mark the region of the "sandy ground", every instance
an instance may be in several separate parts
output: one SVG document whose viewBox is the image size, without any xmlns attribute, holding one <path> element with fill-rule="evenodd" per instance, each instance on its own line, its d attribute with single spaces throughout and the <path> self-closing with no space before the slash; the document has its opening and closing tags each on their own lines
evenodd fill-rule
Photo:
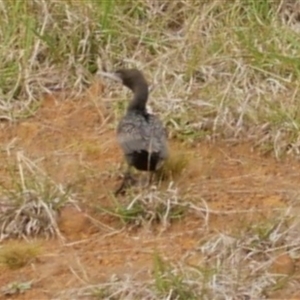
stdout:
<svg viewBox="0 0 300 300">
<path fill-rule="evenodd" d="M 42 252 L 36 261 L 18 270 L 0 269 L 0 287 L 15 281 L 23 282 L 33 280 L 33 287 L 23 294 L 4 297 L 6 299 L 69 299 L 57 295 L 61 292 L 107 281 L 113 276 L 124 277 L 129 274 L 138 278 L 146 278 L 153 265 L 153 253 L 158 252 L 170 261 L 177 261 L 193 250 L 203 238 L 204 216 L 188 214 L 181 220 L 174 222 L 167 229 L 156 226 L 136 229 L 124 228 L 117 219 L 101 214 L 97 207 L 111 204 L 111 192 L 120 181 L 119 177 L 122 155 L 116 143 L 112 117 L 101 101 L 101 85 L 95 84 L 79 99 L 69 99 L 64 95 L 46 96 L 37 112 L 31 118 L 12 124 L 4 122 L 0 124 L 1 148 L 0 159 L 3 166 L 15 160 L 16 153 L 20 151 L 49 175 L 55 182 L 71 186 L 78 198 L 79 211 L 74 207 L 68 207 L 63 210 L 59 221 L 59 227 L 66 238 L 64 242 L 58 239 L 47 240 L 37 239 L 42 246 Z M 232 230 L 241 224 L 256 222 L 259 218 L 270 218 L 272 209 L 287 207 L 294 191 L 299 188 L 300 180 L 298 172 L 300 165 L 295 159 L 287 158 L 280 162 L 271 157 L 251 151 L 251 144 L 228 145 L 224 143 L 211 144 L 203 142 L 192 147 L 170 140 L 171 152 L 184 152 L 189 158 L 189 163 L 183 175 L 176 180 L 180 192 L 184 194 L 190 193 L 193 198 L 205 199 L 208 206 L 213 212 L 206 224 L 211 232 Z M 220 210 L 225 211 L 233 210 L 248 211 L 248 213 L 232 214 L 221 214 Z M 7 181 L 6 167 L 0 171 L 0 181 Z M 200 260 L 200 257 L 194 256 L 190 260 Z M 251 210 L 260 210 L 261 213 L 251 213 Z"/>
</svg>

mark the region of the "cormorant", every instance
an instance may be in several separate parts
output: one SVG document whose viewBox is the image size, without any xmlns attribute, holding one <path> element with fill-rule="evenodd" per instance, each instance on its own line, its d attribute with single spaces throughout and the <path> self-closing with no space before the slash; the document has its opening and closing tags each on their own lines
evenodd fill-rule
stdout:
<svg viewBox="0 0 300 300">
<path fill-rule="evenodd" d="M 133 181 L 130 172 L 130 168 L 133 167 L 140 171 L 150 171 L 149 183 L 152 179 L 153 173 L 162 166 L 163 161 L 168 157 L 167 136 L 166 131 L 160 119 L 156 116 L 147 112 L 146 105 L 148 98 L 148 84 L 142 72 L 136 69 L 121 69 L 107 76 L 120 81 L 133 92 L 133 97 L 128 106 L 125 114 L 117 126 L 117 139 L 122 149 L 129 168 L 125 174 L 123 182 L 116 194 L 120 193 L 128 183 L 128 181 Z"/>
</svg>

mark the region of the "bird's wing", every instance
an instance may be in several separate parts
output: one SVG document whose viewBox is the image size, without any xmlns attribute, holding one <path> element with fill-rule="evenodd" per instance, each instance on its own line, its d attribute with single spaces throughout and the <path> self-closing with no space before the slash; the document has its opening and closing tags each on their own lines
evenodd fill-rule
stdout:
<svg viewBox="0 0 300 300">
<path fill-rule="evenodd" d="M 132 120 L 126 117 L 120 121 L 117 131 L 118 140 L 125 154 L 128 154 L 134 151 L 140 151 L 144 150 L 150 152 L 162 152 L 166 146 L 166 133 L 164 128 L 162 124 L 159 119 L 154 116 L 150 116 L 147 122 L 143 117 Z"/>
</svg>

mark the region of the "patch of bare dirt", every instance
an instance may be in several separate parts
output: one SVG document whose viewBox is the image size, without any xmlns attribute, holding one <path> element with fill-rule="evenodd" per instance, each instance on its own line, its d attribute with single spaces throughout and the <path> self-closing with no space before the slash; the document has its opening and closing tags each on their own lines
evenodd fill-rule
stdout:
<svg viewBox="0 0 300 300">
<path fill-rule="evenodd" d="M 55 295 L 61 291 L 106 281 L 114 275 L 124 277 L 128 273 L 147 277 L 153 265 L 153 257 L 156 252 L 172 261 L 178 261 L 195 248 L 203 238 L 201 229 L 204 225 L 204 218 L 188 215 L 182 220 L 174 223 L 168 228 L 144 228 L 133 230 L 118 229 L 116 221 L 105 218 L 91 208 L 96 205 L 107 205 L 111 200 L 110 194 L 119 182 L 118 174 L 122 155 L 116 143 L 115 134 L 111 128 L 113 117 L 101 99 L 102 84 L 96 84 L 80 99 L 71 99 L 50 95 L 46 96 L 39 109 L 32 118 L 12 124 L 2 122 L 0 136 L 1 143 L 0 162 L 4 166 L 13 162 L 17 151 L 21 151 L 58 183 L 71 186 L 78 194 L 80 199 L 79 208 L 67 207 L 61 212 L 59 224 L 61 230 L 66 239 L 65 243 L 59 240 L 41 241 L 43 245 L 43 253 L 35 263 L 18 270 L 0 269 L 0 287 L 15 282 L 34 281 L 33 287 L 23 294 L 5 297 L 7 299 L 55 299 Z M 268 218 L 272 209 L 287 207 L 300 182 L 298 171 L 300 166 L 299 162 L 289 159 L 279 162 L 271 157 L 266 157 L 251 151 L 251 145 L 246 144 L 235 146 L 219 143 L 215 144 L 199 143 L 196 147 L 188 148 L 171 140 L 170 147 L 173 152 L 184 151 L 189 158 L 189 164 L 183 175 L 176 181 L 180 190 L 194 199 L 204 199 L 212 212 L 208 225 L 211 231 L 229 229 L 243 222 L 254 222 L 261 218 Z M 0 182 L 6 182 L 8 174 L 6 167 L 0 170 Z M 192 264 L 202 258 L 194 254 L 186 261 Z M 229 213 L 219 213 L 237 210 L 250 212 L 241 214 Z M 261 214 L 251 213 L 253 208 L 261 210 Z"/>
</svg>

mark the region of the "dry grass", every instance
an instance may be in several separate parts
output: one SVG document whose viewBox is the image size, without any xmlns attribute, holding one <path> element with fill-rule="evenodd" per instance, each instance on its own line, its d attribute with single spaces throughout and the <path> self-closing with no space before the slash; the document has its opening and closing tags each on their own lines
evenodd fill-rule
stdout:
<svg viewBox="0 0 300 300">
<path fill-rule="evenodd" d="M 203 238 L 199 243 L 199 247 L 193 249 L 187 253 L 177 262 L 171 262 L 165 257 L 158 253 L 153 252 L 153 272 L 149 273 L 149 279 L 141 279 L 139 272 L 135 274 L 128 274 L 121 277 L 113 276 L 107 282 L 96 285 L 87 285 L 81 288 L 61 291 L 58 297 L 66 298 L 75 296 L 83 299 L 89 296 L 96 299 L 111 298 L 116 299 L 147 299 L 151 300 L 164 299 L 272 299 L 278 299 L 276 292 L 284 288 L 292 294 L 298 291 L 299 270 L 295 269 L 295 262 L 299 257 L 299 222 L 290 218 L 290 208 L 284 211 L 271 221 L 263 221 L 253 226 L 253 224 L 237 229 L 235 234 L 223 232 L 212 233 L 202 228 Z M 290 266 L 278 271 L 274 266 L 280 256 L 286 256 L 290 261 Z"/>
<path fill-rule="evenodd" d="M 100 207 L 99 209 L 105 213 L 107 213 L 121 220 L 123 224 L 128 224 L 132 227 L 139 227 L 142 225 L 162 224 L 164 227 L 170 224 L 171 221 L 182 218 L 189 205 L 182 198 L 174 184 L 170 183 L 166 190 L 159 189 L 155 186 L 151 186 L 147 190 L 140 187 L 132 188 L 126 197 L 120 200 L 117 198 L 113 198 L 112 201 L 114 203 L 113 207 L 108 208 Z"/>
<path fill-rule="evenodd" d="M 1 288 L 1 290 L 0 290 L 3 295 L 7 296 L 11 296 L 16 294 L 20 294 L 24 293 L 31 288 L 31 282 L 13 282 Z"/>
<path fill-rule="evenodd" d="M 22 154 L 18 152 L 17 155 L 18 168 L 18 173 L 11 172 L 10 182 L 6 184 L 1 184 L 0 213 L 0 241 L 9 238 L 26 238 L 32 236 L 42 235 L 46 237 L 57 236 L 62 238 L 57 223 L 60 209 L 68 203 L 74 202 L 69 191 L 61 186 L 56 184 L 41 171 L 35 164 Z M 10 169 L 15 169 L 11 165 Z"/>
<path fill-rule="evenodd" d="M 272 271 L 272 266 L 277 257 L 283 254 L 289 256 L 291 261 L 297 259 L 299 250 L 298 245 L 299 241 L 297 237 L 299 228 L 297 222 L 291 222 L 289 215 L 290 210 L 285 211 L 285 216 L 279 216 L 271 222 L 266 221 L 254 225 L 252 224 L 241 229 L 239 233 L 235 235 L 224 233 L 216 234 L 208 238 L 199 248 L 203 256 L 203 262 L 205 262 L 205 271 L 200 267 L 199 271 L 202 276 L 206 274 L 205 283 L 206 296 L 220 299 L 223 298 L 228 299 L 232 297 L 242 298 L 247 297 L 254 298 L 271 297 L 276 290 L 288 285 L 290 290 L 297 291 L 297 283 L 296 279 L 298 275 L 294 273 L 294 270 L 287 270 L 282 274 Z"/>
<path fill-rule="evenodd" d="M 280 158 L 287 154 L 299 155 L 300 141 L 299 77 L 300 73 L 299 6 L 295 1 L 217 1 L 156 1 L 152 0 L 124 1 L 60 1 L 52 0 L 11 2 L 0 0 L 0 38 L 0 119 L 12 122 L 35 114 L 43 94 L 65 89 L 75 97 L 94 80 L 99 69 L 112 70 L 120 66 L 136 67 L 144 71 L 151 85 L 151 105 L 162 117 L 168 128 L 169 136 L 186 143 L 194 144 L 204 139 L 212 141 L 221 139 L 232 143 L 251 139 L 253 145 Z M 90 296 L 114 299 L 249 299 L 266 297 L 282 285 L 290 285 L 292 291 L 296 285 L 292 274 L 287 281 L 284 276 L 268 272 L 272 261 L 280 254 L 289 254 L 293 259 L 299 258 L 299 225 L 290 221 L 286 213 L 268 224 L 251 225 L 236 235 L 223 232 L 212 234 L 203 230 L 207 237 L 205 242 L 199 241 L 199 252 L 205 262 L 191 267 L 183 260 L 173 266 L 158 257 L 154 263 L 155 274 L 144 283 L 133 277 L 61 293 L 70 296 Z M 1 207 L 8 207 L 0 212 L 1 239 L 13 236 L 24 237 L 44 232 L 48 235 L 60 234 L 56 222 L 57 210 L 72 199 L 64 188 L 54 183 L 29 161 L 20 156 L 16 159 L 18 167 L 12 178 L 12 185 L 1 189 Z M 178 202 L 178 194 L 171 189 L 165 193 L 157 190 L 148 191 L 129 198 L 129 203 L 117 205 L 118 210 L 114 212 L 122 221 L 137 224 L 159 221 L 166 222 L 176 216 L 178 207 L 181 215 L 182 204 Z M 112 101 L 107 101 L 118 120 L 124 108 L 127 91 L 124 89 L 121 97 L 114 91 L 121 88 L 107 81 L 106 97 Z M 29 262 L 33 255 L 17 253 L 11 257 L 4 253 L 4 264 L 20 266 Z M 186 165 L 182 157 L 166 166 L 167 177 L 180 174 Z M 191 209 L 208 218 L 211 212 L 207 207 L 192 205 Z"/>
<path fill-rule="evenodd" d="M 167 1 L 153 1 L 121 2 L 116 0 L 108 3 L 91 1 L 81 3 L 74 1 L 34 1 L 11 5 L 4 1 L 0 2 L 0 8 L 4 16 L 1 20 L 1 34 L 3 42 L 0 52 L 1 86 L 1 118 L 11 120 L 33 114 L 37 107 L 35 100 L 39 100 L 42 93 L 60 89 L 69 89 L 75 95 L 91 83 L 98 69 L 114 69 L 120 66 L 137 67 L 145 72 L 151 84 L 151 103 L 155 111 L 159 111 L 168 125 L 170 135 L 188 142 L 193 142 L 205 138 L 211 139 L 222 138 L 235 141 L 242 139 L 254 140 L 255 145 L 272 152 L 279 158 L 284 153 L 298 153 L 299 135 L 299 107 L 298 103 L 299 75 L 299 53 L 297 27 L 298 6 L 284 0 L 277 4 L 272 2 L 236 1 L 229 5 L 221 1 L 199 2 L 181 1 L 171 4 Z M 112 100 L 117 96 L 110 94 Z"/>
</svg>

